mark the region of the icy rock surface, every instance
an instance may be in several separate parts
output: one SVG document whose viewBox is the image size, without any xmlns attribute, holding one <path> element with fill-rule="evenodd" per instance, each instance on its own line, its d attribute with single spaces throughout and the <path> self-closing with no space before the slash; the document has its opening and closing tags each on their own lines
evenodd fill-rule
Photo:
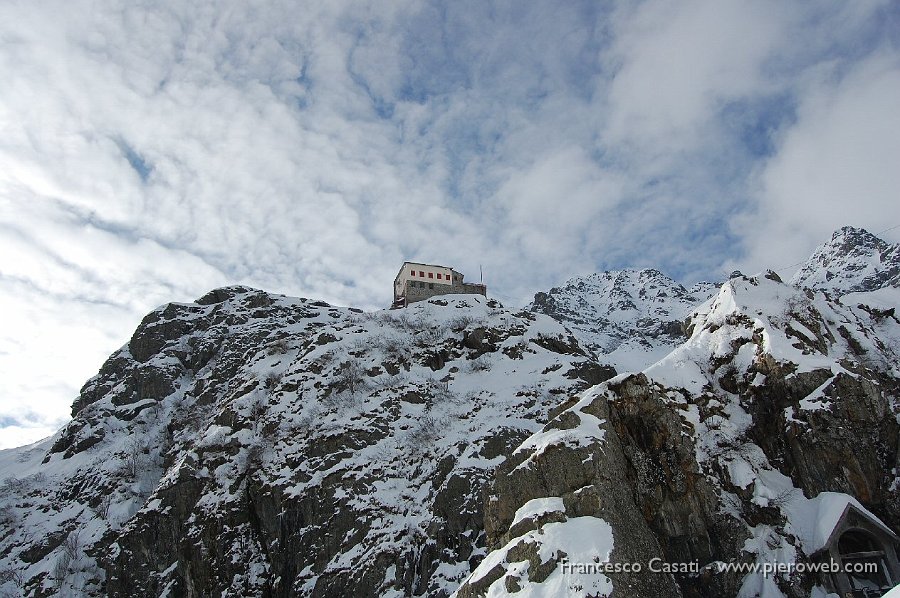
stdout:
<svg viewBox="0 0 900 598">
<path fill-rule="evenodd" d="M 654 270 L 626 271 L 573 279 L 518 312 L 479 296 L 444 296 L 400 310 L 368 313 L 241 287 L 218 288 L 193 303 L 165 305 L 147 315 L 126 345 L 113 354 L 73 403 L 71 423 L 46 441 L 0 453 L 0 596 L 412 596 L 714 596 L 821 597 L 827 594 L 813 573 L 720 572 L 719 565 L 809 562 L 837 512 L 850 503 L 900 530 L 900 292 L 896 276 L 896 248 L 858 229 L 843 229 L 814 255 L 791 285 L 772 272 L 750 277 L 735 272 L 726 284 L 686 289 Z M 700 574 L 584 570 L 583 564 L 607 565 L 698 562 Z"/>
</svg>

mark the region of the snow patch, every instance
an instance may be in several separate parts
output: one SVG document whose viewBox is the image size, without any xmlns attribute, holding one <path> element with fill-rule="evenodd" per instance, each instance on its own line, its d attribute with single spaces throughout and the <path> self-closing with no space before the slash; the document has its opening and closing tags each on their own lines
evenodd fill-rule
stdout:
<svg viewBox="0 0 900 598">
<path fill-rule="evenodd" d="M 553 512 L 565 512 L 563 501 L 561 497 L 549 497 L 547 498 L 538 498 L 530 500 L 517 510 L 511 523 L 510 528 L 525 520 L 538 517 L 546 513 Z"/>
</svg>

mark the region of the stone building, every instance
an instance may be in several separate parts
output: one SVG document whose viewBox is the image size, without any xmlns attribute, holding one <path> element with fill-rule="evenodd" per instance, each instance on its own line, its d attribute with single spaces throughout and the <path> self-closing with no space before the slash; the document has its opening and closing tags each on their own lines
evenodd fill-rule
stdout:
<svg viewBox="0 0 900 598">
<path fill-rule="evenodd" d="M 486 295 L 486 285 L 477 283 L 467 283 L 463 281 L 463 275 L 450 267 L 437 265 L 412 262 L 404 262 L 394 281 L 394 295 L 393 308 L 405 307 L 411 303 L 424 300 L 437 295 L 452 294 L 475 294 Z"/>
</svg>

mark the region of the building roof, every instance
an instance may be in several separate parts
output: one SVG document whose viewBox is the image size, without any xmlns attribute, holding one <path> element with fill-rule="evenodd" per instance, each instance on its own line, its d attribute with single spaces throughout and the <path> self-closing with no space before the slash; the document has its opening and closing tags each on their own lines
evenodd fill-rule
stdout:
<svg viewBox="0 0 900 598">
<path fill-rule="evenodd" d="M 397 280 L 402 272 L 403 268 L 407 265 L 417 265 L 429 267 L 442 268 L 446 268 L 456 271 L 450 266 L 435 264 L 431 264 L 409 261 L 404 261 L 395 277 L 395 281 Z"/>
<path fill-rule="evenodd" d="M 875 515 L 869 511 L 855 498 L 847 494 L 835 492 L 823 492 L 811 499 L 802 498 L 793 501 L 787 508 L 792 523 L 806 553 L 811 555 L 828 547 L 837 539 L 837 532 L 851 509 L 882 531 L 895 542 L 900 541 L 897 535 Z"/>
</svg>

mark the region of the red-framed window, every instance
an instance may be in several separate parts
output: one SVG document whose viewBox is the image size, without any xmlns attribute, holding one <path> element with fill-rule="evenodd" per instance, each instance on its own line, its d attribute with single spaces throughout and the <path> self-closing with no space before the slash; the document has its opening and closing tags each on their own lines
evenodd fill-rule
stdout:
<svg viewBox="0 0 900 598">
<path fill-rule="evenodd" d="M 440 280 L 442 279 L 442 274 L 440 273 L 437 274 L 437 279 Z"/>
<path fill-rule="evenodd" d="M 424 278 L 425 276 L 425 275 L 424 271 L 419 271 L 419 276 Z"/>
<path fill-rule="evenodd" d="M 434 274 L 430 272 L 428 274 L 428 278 L 434 278 Z"/>
</svg>

